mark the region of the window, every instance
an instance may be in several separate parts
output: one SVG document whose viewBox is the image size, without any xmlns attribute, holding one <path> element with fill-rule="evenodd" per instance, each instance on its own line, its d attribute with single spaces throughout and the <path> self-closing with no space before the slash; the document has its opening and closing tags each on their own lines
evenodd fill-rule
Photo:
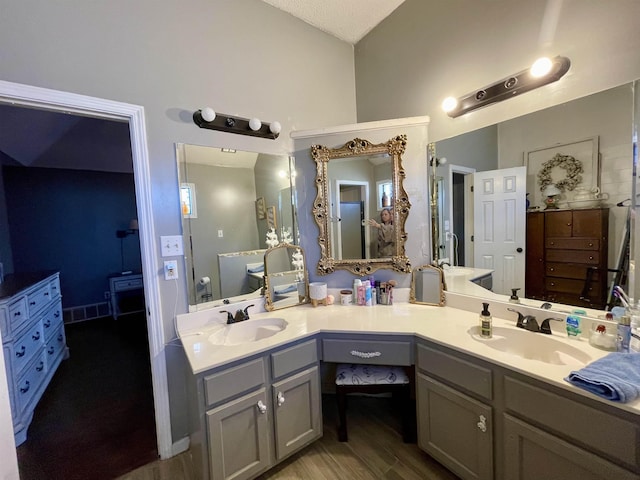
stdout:
<svg viewBox="0 0 640 480">
<path fill-rule="evenodd" d="M 195 184 L 191 183 L 182 183 L 180 189 L 180 193 L 181 207 L 183 218 L 197 218 L 196 198 L 195 193 Z"/>
<path fill-rule="evenodd" d="M 377 209 L 382 210 L 383 208 L 387 208 L 392 207 L 393 203 L 393 189 L 391 180 L 385 180 L 376 182 L 377 188 Z"/>
</svg>

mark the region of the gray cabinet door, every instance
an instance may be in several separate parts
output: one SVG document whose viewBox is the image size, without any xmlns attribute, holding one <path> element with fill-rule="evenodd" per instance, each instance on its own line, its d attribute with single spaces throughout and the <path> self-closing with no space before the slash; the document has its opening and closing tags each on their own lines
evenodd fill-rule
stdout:
<svg viewBox="0 0 640 480">
<path fill-rule="evenodd" d="M 490 407 L 467 396 L 418 372 L 416 385 L 418 428 L 418 446 L 463 479 L 493 480 L 493 432 L 492 411 Z"/>
<path fill-rule="evenodd" d="M 322 435 L 321 400 L 318 367 L 315 366 L 272 385 L 272 399 L 274 411 L 275 427 L 276 459 L 280 460 L 301 448 Z"/>
<path fill-rule="evenodd" d="M 209 448 L 210 476 L 212 480 L 224 480 L 228 479 L 239 480 L 252 478 L 270 466 L 270 436 L 269 406 L 265 387 L 256 392 L 227 403 L 206 413 Z"/>
<path fill-rule="evenodd" d="M 504 418 L 504 456 L 505 478 L 512 480 L 528 480 L 551 479 L 574 480 L 639 480 L 640 476 L 623 469 L 616 465 L 578 447 L 534 427 L 505 413 Z"/>
</svg>

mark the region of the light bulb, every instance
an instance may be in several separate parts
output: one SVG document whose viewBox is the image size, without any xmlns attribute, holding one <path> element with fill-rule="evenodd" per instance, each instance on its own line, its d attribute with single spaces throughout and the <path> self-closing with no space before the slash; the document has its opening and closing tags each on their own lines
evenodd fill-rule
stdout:
<svg viewBox="0 0 640 480">
<path fill-rule="evenodd" d="M 448 97 L 443 100 L 443 101 L 441 106 L 444 112 L 448 113 L 455 109 L 458 103 L 456 99 L 453 97 Z"/>
<path fill-rule="evenodd" d="M 201 116 L 203 120 L 207 122 L 211 122 L 216 118 L 216 114 L 214 110 L 210 107 L 206 107 L 201 110 Z"/>
<path fill-rule="evenodd" d="M 547 57 L 543 57 L 536 60 L 531 67 L 530 70 L 531 75 L 536 78 L 541 77 L 549 73 L 552 67 L 552 61 Z"/>
<path fill-rule="evenodd" d="M 441 165 L 442 165 L 447 163 L 447 161 L 446 157 L 443 157 L 438 159 L 438 164 Z"/>
<path fill-rule="evenodd" d="M 281 124 L 277 121 L 275 121 L 270 124 L 270 132 L 277 135 L 278 134 L 281 132 Z"/>
<path fill-rule="evenodd" d="M 250 129 L 254 131 L 258 131 L 261 127 L 262 125 L 261 121 L 257 118 L 251 118 L 249 121 L 249 125 Z"/>
</svg>

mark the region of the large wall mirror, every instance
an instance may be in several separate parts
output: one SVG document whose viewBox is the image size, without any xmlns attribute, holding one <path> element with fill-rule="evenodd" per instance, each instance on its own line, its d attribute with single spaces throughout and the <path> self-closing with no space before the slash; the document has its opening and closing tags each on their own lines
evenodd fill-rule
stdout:
<svg viewBox="0 0 640 480">
<path fill-rule="evenodd" d="M 225 300 L 232 302 L 261 296 L 263 292 L 264 256 L 267 249 L 280 243 L 297 244 L 299 235 L 297 229 L 294 158 L 283 155 L 274 155 L 177 143 L 176 148 L 181 196 L 184 245 L 190 306 L 215 306 Z"/>
<path fill-rule="evenodd" d="M 631 134 L 633 121 L 633 84 L 626 84 L 459 136 L 435 142 L 437 157 L 447 160 L 437 168 L 438 186 L 443 190 L 438 193 L 438 257 L 454 267 L 444 266 L 449 290 L 469 293 L 461 279 L 472 269 L 493 269 L 493 292 L 509 296 L 512 288 L 520 288 L 520 296 L 525 298 L 528 288 L 524 279 L 532 265 L 526 262 L 527 222 L 514 223 L 510 242 L 495 245 L 494 257 L 509 259 L 510 265 L 484 265 L 483 258 L 489 257 L 478 249 L 483 237 L 476 194 L 471 194 L 471 186 L 476 182 L 474 190 L 478 191 L 478 179 L 501 179 L 506 169 L 521 168 L 526 188 L 513 207 L 523 219 L 528 208 L 543 211 L 545 207 L 537 181 L 545 163 L 560 153 L 580 159 L 584 168 L 580 185 L 588 189 L 590 197 L 598 200 L 593 205 L 607 207 L 609 212 L 608 230 L 602 233 L 608 246 L 606 283 L 609 287 L 613 282 L 628 290 L 628 245 L 625 241 L 632 195 L 633 147 Z M 585 190 L 563 191 L 557 206 L 563 209 L 575 211 L 580 202 L 570 203 L 577 198 L 585 198 Z M 568 174 L 565 168 L 554 166 L 551 177 L 556 181 L 564 179 Z M 552 304 L 552 308 L 567 312 L 567 304 Z M 531 305 L 540 306 L 543 301 L 531 301 Z M 598 197 L 597 190 L 605 194 Z"/>
<path fill-rule="evenodd" d="M 316 163 L 316 178 L 317 194 L 312 212 L 319 229 L 319 241 L 321 256 L 316 270 L 321 276 L 339 269 L 346 269 L 358 275 L 365 275 L 382 268 L 391 268 L 397 271 L 410 272 L 409 258 L 405 256 L 405 223 L 411 206 L 403 184 L 405 173 L 402 166 L 402 155 L 405 151 L 407 139 L 406 135 L 399 135 L 384 143 L 374 144 L 364 139 L 356 138 L 337 148 L 332 148 L 322 145 L 312 145 L 311 154 Z"/>
</svg>

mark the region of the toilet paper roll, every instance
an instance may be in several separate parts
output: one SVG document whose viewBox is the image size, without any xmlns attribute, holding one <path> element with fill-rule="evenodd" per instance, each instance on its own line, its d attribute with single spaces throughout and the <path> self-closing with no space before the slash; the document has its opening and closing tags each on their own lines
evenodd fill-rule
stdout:
<svg viewBox="0 0 640 480">
<path fill-rule="evenodd" d="M 203 286 L 205 286 L 209 284 L 210 283 L 210 279 L 208 276 L 204 276 L 206 277 L 203 277 L 199 280 L 199 284 Z"/>
</svg>

